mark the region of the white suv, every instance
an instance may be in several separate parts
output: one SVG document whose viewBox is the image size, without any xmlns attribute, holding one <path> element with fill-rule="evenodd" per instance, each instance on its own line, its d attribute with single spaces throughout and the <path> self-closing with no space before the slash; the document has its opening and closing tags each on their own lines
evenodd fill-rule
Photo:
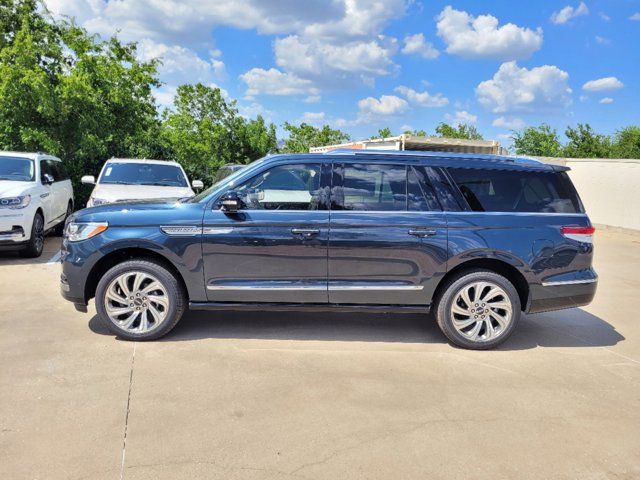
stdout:
<svg viewBox="0 0 640 480">
<path fill-rule="evenodd" d="M 122 159 L 112 158 L 105 163 L 96 183 L 95 177 L 91 175 L 83 176 L 81 182 L 85 184 L 96 184 L 87 203 L 87 207 L 123 201 L 136 200 L 181 198 L 194 196 L 194 192 L 190 186 L 185 172 L 178 163 L 164 160 Z M 203 188 L 203 183 L 199 180 L 193 180 L 192 187 L 198 189 Z"/>
<path fill-rule="evenodd" d="M 47 231 L 55 228 L 58 234 L 62 233 L 65 220 L 73 211 L 73 191 L 71 182 L 60 159 L 46 154 L 38 153 L 0 152 L 0 249 L 18 249 L 23 257 L 37 257 L 41 255 L 44 243 L 44 236 Z"/>
</svg>

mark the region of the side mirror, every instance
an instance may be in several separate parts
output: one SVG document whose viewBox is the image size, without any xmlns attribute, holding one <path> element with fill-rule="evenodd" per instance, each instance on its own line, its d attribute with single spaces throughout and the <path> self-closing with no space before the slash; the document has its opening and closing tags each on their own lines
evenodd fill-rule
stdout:
<svg viewBox="0 0 640 480">
<path fill-rule="evenodd" d="M 54 179 L 50 174 L 46 173 L 44 173 L 41 178 L 42 184 L 45 185 L 50 185 L 54 183 Z"/>
<path fill-rule="evenodd" d="M 82 177 L 81 178 L 81 183 L 83 184 L 87 184 L 94 185 L 95 183 L 95 177 L 92 175 L 86 175 Z"/>
<path fill-rule="evenodd" d="M 226 192 L 220 199 L 219 202 L 220 209 L 225 213 L 233 214 L 238 212 L 241 208 L 242 202 L 237 192 L 233 191 Z"/>
<path fill-rule="evenodd" d="M 204 185 L 202 181 L 200 180 L 193 180 L 192 183 L 192 187 L 197 190 L 200 190 L 204 188 Z"/>
</svg>

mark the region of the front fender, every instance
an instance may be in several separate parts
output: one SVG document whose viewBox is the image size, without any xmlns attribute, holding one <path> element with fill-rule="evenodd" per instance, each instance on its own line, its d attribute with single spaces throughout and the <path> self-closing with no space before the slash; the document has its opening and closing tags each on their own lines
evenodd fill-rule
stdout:
<svg viewBox="0 0 640 480">
<path fill-rule="evenodd" d="M 191 301 L 206 301 L 206 292 L 204 288 L 201 234 L 178 236 L 170 236 L 162 232 L 158 226 L 151 227 L 111 227 L 101 234 L 88 240 L 80 242 L 63 241 L 62 256 L 63 271 L 70 289 L 78 292 L 82 289 L 82 294 L 74 297 L 87 299 L 84 293 L 84 288 L 91 273 L 98 263 L 106 257 L 119 251 L 130 249 L 143 250 L 148 251 L 167 260 L 179 273 L 184 281 Z"/>
</svg>

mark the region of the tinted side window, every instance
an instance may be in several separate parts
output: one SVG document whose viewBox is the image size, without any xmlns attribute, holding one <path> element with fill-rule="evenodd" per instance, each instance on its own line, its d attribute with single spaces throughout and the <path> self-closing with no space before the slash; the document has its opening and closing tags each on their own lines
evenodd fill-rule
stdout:
<svg viewBox="0 0 640 480">
<path fill-rule="evenodd" d="M 426 168 L 422 167 L 415 167 L 411 166 L 407 168 L 407 177 L 408 181 L 407 190 L 407 203 L 409 211 L 431 211 L 442 210 L 434 190 L 427 176 Z"/>
<path fill-rule="evenodd" d="M 341 179 L 341 185 L 334 189 L 335 208 L 344 210 L 363 211 L 406 211 L 407 205 L 407 189 L 406 166 L 393 165 L 361 164 L 346 164 L 338 168 Z"/>
<path fill-rule="evenodd" d="M 54 182 L 57 182 L 62 180 L 61 164 L 59 162 L 51 160 L 46 160 L 47 166 L 47 173 L 49 173 L 54 178 Z"/>
<path fill-rule="evenodd" d="M 48 161 L 44 160 L 40 160 L 40 173 L 41 179 L 44 179 L 45 174 L 49 175 L 53 178 L 55 178 Z"/>
<path fill-rule="evenodd" d="M 508 212 L 563 213 L 575 213 L 583 211 L 580 201 L 567 175 L 563 173 L 551 172 L 538 172 L 503 170 L 488 170 L 457 168 L 449 168 L 448 170 L 472 210 L 477 211 Z"/>
<path fill-rule="evenodd" d="M 235 189 L 243 202 L 246 209 L 251 210 L 319 210 L 326 209 L 326 204 L 321 187 L 321 164 L 292 164 L 276 166 L 261 173 L 239 186 Z"/>
</svg>

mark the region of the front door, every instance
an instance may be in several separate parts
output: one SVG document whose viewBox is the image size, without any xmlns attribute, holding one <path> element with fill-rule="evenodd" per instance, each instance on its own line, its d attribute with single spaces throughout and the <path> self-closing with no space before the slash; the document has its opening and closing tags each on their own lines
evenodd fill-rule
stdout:
<svg viewBox="0 0 640 480">
<path fill-rule="evenodd" d="M 328 166 L 320 163 L 299 162 L 274 165 L 266 168 L 234 188 L 243 202 L 242 208 L 237 214 L 226 214 L 215 204 L 205 212 L 203 227 L 203 259 L 208 300 L 214 302 L 327 303 L 327 253 L 329 220 L 327 184 L 329 179 Z"/>
<path fill-rule="evenodd" d="M 418 166 L 391 164 L 367 164 L 345 163 L 334 165 L 332 183 L 331 218 L 329 242 L 328 285 L 330 303 L 345 304 L 423 305 L 429 304 L 438 281 L 446 272 L 447 250 L 447 236 L 446 219 L 426 175 L 426 169 Z"/>
</svg>

